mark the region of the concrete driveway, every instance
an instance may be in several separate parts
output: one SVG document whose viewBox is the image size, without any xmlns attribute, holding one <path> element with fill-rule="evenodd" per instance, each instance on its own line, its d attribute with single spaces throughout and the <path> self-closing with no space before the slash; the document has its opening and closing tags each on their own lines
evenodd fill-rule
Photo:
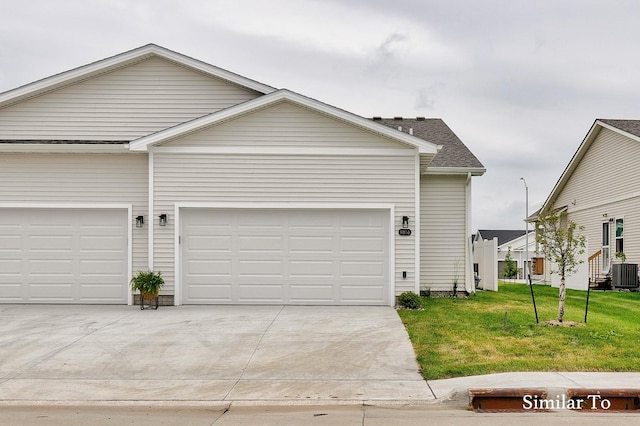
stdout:
<svg viewBox="0 0 640 426">
<path fill-rule="evenodd" d="M 434 398 L 426 383 L 420 376 L 414 353 L 406 332 L 395 310 L 389 307 L 232 306 L 199 306 L 161 307 L 156 311 L 142 311 L 133 306 L 0 305 L 0 401 L 244 401 L 421 401 Z"/>
</svg>

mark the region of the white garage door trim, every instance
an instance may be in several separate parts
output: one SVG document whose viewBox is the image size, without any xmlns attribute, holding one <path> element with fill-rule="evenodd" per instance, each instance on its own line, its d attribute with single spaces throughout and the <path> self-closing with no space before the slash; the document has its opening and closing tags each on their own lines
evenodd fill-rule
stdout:
<svg viewBox="0 0 640 426">
<path fill-rule="evenodd" d="M 206 203 L 189 202 L 185 203 L 175 203 L 175 218 L 174 238 L 175 256 L 174 262 L 175 272 L 175 287 L 174 302 L 176 306 L 181 304 L 183 295 L 182 282 L 182 251 L 180 241 L 182 227 L 181 222 L 181 209 L 198 208 L 236 210 L 244 209 L 275 210 L 387 210 L 389 219 L 388 230 L 388 291 L 387 298 L 389 306 L 393 306 L 395 301 L 395 237 L 394 230 L 395 206 L 391 204 L 378 204 L 366 203 L 362 204 L 352 203 Z"/>
<path fill-rule="evenodd" d="M 133 208 L 132 204 L 108 203 L 104 204 L 98 203 L 54 203 L 14 202 L 10 203 L 4 202 L 0 202 L 0 212 L 4 209 L 42 209 L 71 210 L 126 210 L 128 219 L 127 222 L 127 269 L 126 273 L 127 279 L 127 305 L 133 305 L 133 296 L 128 286 L 128 282 L 132 275 L 132 264 L 133 250 L 132 237 L 133 233 L 132 218 L 132 214 Z"/>
</svg>

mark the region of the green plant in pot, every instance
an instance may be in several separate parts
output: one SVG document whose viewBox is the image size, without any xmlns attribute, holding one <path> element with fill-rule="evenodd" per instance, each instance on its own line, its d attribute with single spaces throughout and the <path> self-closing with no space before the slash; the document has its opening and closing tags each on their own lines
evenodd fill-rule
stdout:
<svg viewBox="0 0 640 426">
<path fill-rule="evenodd" d="M 133 291 L 138 290 L 142 298 L 146 300 L 150 300 L 155 299 L 158 295 L 159 291 L 164 284 L 164 280 L 161 275 L 161 272 L 145 271 L 138 271 L 137 275 L 133 276 L 130 283 Z"/>
</svg>

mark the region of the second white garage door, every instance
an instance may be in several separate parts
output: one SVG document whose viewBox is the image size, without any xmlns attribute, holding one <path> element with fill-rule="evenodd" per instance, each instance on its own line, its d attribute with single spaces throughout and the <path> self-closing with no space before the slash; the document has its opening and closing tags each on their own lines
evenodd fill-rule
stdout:
<svg viewBox="0 0 640 426">
<path fill-rule="evenodd" d="M 389 210 L 298 210 L 202 209 L 182 209 L 182 302 L 186 304 L 309 304 L 332 305 L 382 305 L 389 303 Z"/>
</svg>

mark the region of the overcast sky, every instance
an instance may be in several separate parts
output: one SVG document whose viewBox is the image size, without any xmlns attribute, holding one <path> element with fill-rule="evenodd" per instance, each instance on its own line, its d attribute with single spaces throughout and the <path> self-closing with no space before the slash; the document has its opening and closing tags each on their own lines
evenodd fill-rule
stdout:
<svg viewBox="0 0 640 426">
<path fill-rule="evenodd" d="M 640 1 L 628 0 L 343 0 L 4 0 L 0 0 L 0 92 L 150 43 L 154 43 L 275 87 L 289 89 L 366 117 L 421 116 L 442 118 L 488 169 L 486 174 L 473 180 L 473 229 L 524 229 L 525 201 L 524 176 L 529 186 L 530 213 L 540 207 L 596 118 L 639 119 L 640 98 L 640 24 Z"/>
</svg>

